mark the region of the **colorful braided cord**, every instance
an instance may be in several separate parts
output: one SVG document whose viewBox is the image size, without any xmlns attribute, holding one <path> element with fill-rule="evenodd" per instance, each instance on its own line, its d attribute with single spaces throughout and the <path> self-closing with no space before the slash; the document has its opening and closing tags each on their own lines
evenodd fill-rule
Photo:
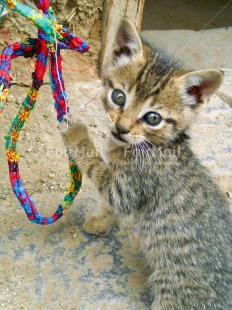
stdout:
<svg viewBox="0 0 232 310">
<path fill-rule="evenodd" d="M 26 122 L 29 118 L 31 112 L 34 108 L 38 95 L 46 70 L 48 59 L 50 57 L 51 74 L 50 75 L 51 86 L 57 112 L 57 118 L 60 123 L 69 110 L 61 69 L 61 64 L 60 49 L 68 49 L 80 52 L 87 52 L 89 48 L 88 44 L 78 37 L 71 33 L 65 28 L 57 24 L 53 11 L 49 4 L 49 0 L 37 0 L 38 11 L 18 1 L 12 0 L 0 0 L 0 3 L 10 9 L 19 13 L 34 23 L 38 28 L 38 38 L 32 39 L 28 39 L 20 43 L 15 43 L 5 48 L 0 56 L 0 117 L 1 117 L 6 101 L 10 86 L 10 77 L 11 61 L 15 58 L 21 56 L 27 57 L 36 56 L 35 70 L 32 75 L 32 84 L 26 98 L 13 122 L 6 138 L 6 147 L 8 160 L 10 179 L 13 190 L 21 205 L 26 213 L 29 220 L 35 223 L 44 225 L 53 223 L 59 219 L 67 210 L 70 206 L 78 193 L 81 186 L 82 175 L 78 166 L 70 159 L 69 169 L 70 171 L 70 185 L 65 197 L 58 207 L 57 211 L 50 217 L 43 217 L 37 210 L 35 204 L 24 187 L 23 183 L 20 177 L 18 164 L 19 158 L 17 151 L 17 143 L 21 130 Z"/>
</svg>

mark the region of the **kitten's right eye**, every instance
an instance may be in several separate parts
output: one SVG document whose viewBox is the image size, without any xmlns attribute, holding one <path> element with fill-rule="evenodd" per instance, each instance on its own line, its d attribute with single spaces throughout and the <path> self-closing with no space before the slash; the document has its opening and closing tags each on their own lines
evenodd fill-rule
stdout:
<svg viewBox="0 0 232 310">
<path fill-rule="evenodd" d="M 113 102 L 118 105 L 120 106 L 124 106 L 124 105 L 126 101 L 126 97 L 125 94 L 120 90 L 116 89 L 112 92 L 112 96 L 111 97 Z"/>
<path fill-rule="evenodd" d="M 144 117 L 144 120 L 147 121 L 145 122 L 151 126 L 156 126 L 161 123 L 162 119 L 162 118 L 158 113 L 152 112 L 147 113 Z"/>
</svg>

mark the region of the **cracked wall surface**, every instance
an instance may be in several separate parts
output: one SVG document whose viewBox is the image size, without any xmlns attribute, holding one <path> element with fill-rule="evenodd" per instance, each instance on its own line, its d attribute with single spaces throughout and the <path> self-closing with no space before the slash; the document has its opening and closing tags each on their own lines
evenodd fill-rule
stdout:
<svg viewBox="0 0 232 310">
<path fill-rule="evenodd" d="M 81 37 L 89 43 L 91 47 L 88 56 L 93 64 L 97 66 L 98 64 L 99 53 L 101 48 L 101 20 L 104 0 L 95 0 L 91 1 L 83 0 L 55 0 L 52 5 L 58 22 L 67 27 L 71 31 Z M 4 16 L 0 22 L 0 30 L 7 29 L 9 33 L 9 40 L 13 40 L 20 41 L 25 38 L 29 37 L 36 37 L 36 28 L 22 16 L 14 12 L 10 12 Z M 4 40 L 0 40 L 0 46 L 6 44 Z M 34 6 L 34 1 L 30 3 Z"/>
</svg>

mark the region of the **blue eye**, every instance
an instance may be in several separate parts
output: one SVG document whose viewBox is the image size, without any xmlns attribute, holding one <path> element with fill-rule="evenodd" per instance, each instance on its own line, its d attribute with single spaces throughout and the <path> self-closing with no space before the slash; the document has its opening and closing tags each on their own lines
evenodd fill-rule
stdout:
<svg viewBox="0 0 232 310">
<path fill-rule="evenodd" d="M 111 97 L 113 102 L 118 105 L 121 106 L 123 106 L 124 105 L 126 101 L 126 97 L 124 93 L 120 90 L 116 89 L 112 92 L 112 96 Z"/>
<path fill-rule="evenodd" d="M 150 112 L 146 114 L 143 118 L 146 122 L 149 125 L 153 126 L 157 126 L 162 121 L 162 117 L 157 113 L 153 112 Z"/>
</svg>

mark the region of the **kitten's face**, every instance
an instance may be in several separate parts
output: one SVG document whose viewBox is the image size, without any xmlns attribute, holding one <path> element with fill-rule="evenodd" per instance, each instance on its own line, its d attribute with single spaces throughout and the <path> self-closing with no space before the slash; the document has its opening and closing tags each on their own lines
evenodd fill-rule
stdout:
<svg viewBox="0 0 232 310">
<path fill-rule="evenodd" d="M 153 51 L 147 46 L 142 44 L 136 30 L 128 19 L 124 19 L 119 28 L 116 38 L 116 46 L 111 64 L 105 71 L 104 76 L 104 90 L 102 96 L 103 103 L 111 121 L 110 136 L 113 143 L 124 146 L 131 144 L 145 144 L 154 145 L 167 144 L 177 139 L 178 137 L 188 126 L 199 105 L 217 90 L 222 80 L 222 74 L 214 70 L 205 70 L 189 73 L 185 70 L 181 69 L 177 64 L 171 61 L 158 52 Z"/>
<path fill-rule="evenodd" d="M 115 143 L 122 144 L 132 144 L 147 143 L 156 144 L 165 143 L 170 140 L 175 139 L 179 131 L 183 129 L 185 124 L 182 107 L 178 103 L 180 99 L 177 89 L 176 78 L 172 77 L 162 90 L 160 90 L 167 76 L 163 77 L 158 81 L 157 77 L 154 72 L 146 71 L 142 77 L 140 73 L 146 65 L 146 59 L 139 59 L 139 60 L 121 67 L 111 68 L 110 74 L 106 77 L 103 98 L 104 106 L 110 117 L 111 123 L 111 135 Z"/>
</svg>

